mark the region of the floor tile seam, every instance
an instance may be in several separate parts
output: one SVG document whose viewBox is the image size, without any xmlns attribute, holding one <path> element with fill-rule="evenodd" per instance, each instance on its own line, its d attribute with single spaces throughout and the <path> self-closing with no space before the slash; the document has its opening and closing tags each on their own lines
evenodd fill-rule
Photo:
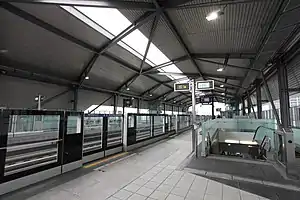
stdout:
<svg viewBox="0 0 300 200">
<path fill-rule="evenodd" d="M 125 187 L 131 184 L 145 174 L 150 171 L 162 162 L 163 162 L 163 160 L 155 164 L 154 165 L 154 166 L 150 168 L 150 169 L 145 172 L 144 173 L 144 174 L 139 176 L 131 181 L 127 184 L 119 189 L 111 195 L 107 198 L 109 198 L 113 196 L 117 193 L 123 189 L 125 190 Z M 163 168 L 156 174 L 156 175 L 163 170 Z M 151 179 L 144 184 L 144 185 L 150 181 Z M 131 194 L 128 198 L 131 196 L 132 196 Z M 143 187 L 142 185 L 141 187 Z"/>
<path fill-rule="evenodd" d="M 170 190 L 170 192 L 166 192 L 160 191 L 162 192 L 167 194 L 167 197 L 165 199 L 171 194 L 171 191 L 172 191 L 181 179 L 184 174 L 184 172 L 180 177 L 180 178 L 174 185 L 174 186 L 169 185 L 173 188 Z M 157 187 L 156 191 L 159 187 L 159 186 L 163 184 L 163 183 L 171 174 L 164 180 L 164 181 L 160 183 L 161 184 Z M 157 190 L 159 191 L 161 190 Z"/>
<path fill-rule="evenodd" d="M 194 175 L 194 178 L 191 185 L 189 186 L 188 191 L 185 196 L 184 199 L 186 199 L 189 192 L 192 186 L 195 181 L 196 177 L 196 175 Z"/>
<path fill-rule="evenodd" d="M 157 192 L 157 190 L 159 187 L 159 185 L 160 187 L 167 178 L 168 180 L 168 177 L 170 177 L 172 173 L 170 173 L 158 186 L 156 189 L 155 188 L 154 191 L 148 196 L 150 197 L 156 190 Z M 177 181 L 175 185 L 174 186 L 174 187 L 172 185 L 172 190 L 168 193 L 167 194 L 169 195 L 173 189 L 175 186 L 179 181 Z M 180 180 L 183 175 L 184 174 L 182 174 L 179 180 Z M 175 171 L 174 169 L 173 173 Z"/>
<path fill-rule="evenodd" d="M 126 185 L 122 187 L 114 193 L 107 198 L 109 198 L 113 196 L 117 193 L 123 189 L 125 190 L 125 187 L 134 182 L 134 181 L 138 179 L 142 176 L 144 175 L 141 175 L 139 176 L 130 182 Z M 154 168 L 166 159 L 173 155 L 173 154 L 170 155 L 166 157 L 166 158 L 159 162 L 155 164 L 154 165 L 154 166 L 150 168 L 150 169 L 145 172 L 144 173 L 144 174 L 148 172 Z M 146 182 L 143 186 L 140 187 L 142 187 L 147 183 L 153 179 L 150 179 L 150 180 Z M 162 168 L 157 174 L 163 170 L 165 168 Z M 132 196 L 131 194 L 128 198 L 131 196 Z M 177 152 L 177 151 L 178 150 L 174 151 Z"/>
<path fill-rule="evenodd" d="M 206 180 L 206 185 L 204 193 L 204 197 L 203 198 L 205 197 L 207 191 L 208 185 L 208 181 L 210 180 Z"/>
</svg>

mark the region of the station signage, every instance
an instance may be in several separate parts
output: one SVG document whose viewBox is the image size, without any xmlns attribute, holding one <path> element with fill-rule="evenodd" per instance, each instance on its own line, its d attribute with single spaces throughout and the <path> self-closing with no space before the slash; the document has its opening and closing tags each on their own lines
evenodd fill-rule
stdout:
<svg viewBox="0 0 300 200">
<path fill-rule="evenodd" d="M 212 102 L 212 98 L 214 97 L 207 97 L 203 96 L 205 97 L 200 97 L 200 103 L 202 103 L 204 105 L 210 105 Z"/>
<path fill-rule="evenodd" d="M 174 91 L 179 91 L 183 92 L 186 91 L 190 91 L 190 83 L 188 82 L 186 83 L 175 83 L 174 86 Z"/>
<path fill-rule="evenodd" d="M 206 81 L 197 81 L 196 84 L 196 91 L 212 90 L 214 89 L 214 80 L 208 80 Z"/>
</svg>

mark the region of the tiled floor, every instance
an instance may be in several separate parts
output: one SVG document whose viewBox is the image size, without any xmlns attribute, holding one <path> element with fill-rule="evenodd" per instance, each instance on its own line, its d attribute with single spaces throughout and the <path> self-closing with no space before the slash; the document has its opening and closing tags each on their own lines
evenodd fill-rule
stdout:
<svg viewBox="0 0 300 200">
<path fill-rule="evenodd" d="M 227 185 L 182 171 L 176 170 L 191 152 L 191 135 L 188 133 L 140 151 L 135 155 L 129 158 L 105 167 L 100 170 L 96 170 L 88 174 L 62 184 L 38 194 L 32 195 L 28 198 L 21 198 L 24 200 L 106 200 L 164 200 L 235 200 L 259 200 L 266 199 L 258 196 Z M 8 200 L 14 200 L 14 198 L 5 198 Z M 29 191 L 23 191 L 22 195 Z M 15 198 L 20 200 L 20 196 Z"/>
</svg>

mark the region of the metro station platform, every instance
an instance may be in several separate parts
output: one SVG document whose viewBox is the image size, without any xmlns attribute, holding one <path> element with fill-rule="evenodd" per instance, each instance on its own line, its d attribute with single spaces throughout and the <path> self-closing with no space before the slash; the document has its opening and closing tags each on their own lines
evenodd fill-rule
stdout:
<svg viewBox="0 0 300 200">
<path fill-rule="evenodd" d="M 21 199 L 26 200 L 77 200 L 81 199 L 96 200 L 124 200 L 122 199 L 139 200 L 145 199 L 158 200 L 164 199 L 171 200 L 236 200 L 250 200 L 275 199 L 274 196 L 267 196 L 272 191 L 275 195 L 275 191 L 283 191 L 279 194 L 289 195 L 287 199 L 291 200 L 296 198 L 300 193 L 293 190 L 286 190 L 274 187 L 267 187 L 269 192 L 261 194 L 260 190 L 265 190 L 266 186 L 261 184 L 251 184 L 241 181 L 229 182 L 223 179 L 213 178 L 208 178 L 186 171 L 185 167 L 190 161 L 191 157 L 191 131 L 185 133 L 136 150 L 127 154 L 123 153 L 114 156 L 114 161 L 104 164 L 100 161 L 93 162 L 86 165 L 82 168 L 34 185 L 0 197 L 0 199 L 11 200 Z M 277 199 L 283 199 L 281 195 Z"/>
</svg>

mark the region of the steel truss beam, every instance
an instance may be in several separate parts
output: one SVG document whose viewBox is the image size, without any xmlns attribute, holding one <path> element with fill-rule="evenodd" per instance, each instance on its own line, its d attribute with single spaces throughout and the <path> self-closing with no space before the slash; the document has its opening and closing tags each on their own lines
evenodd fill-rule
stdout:
<svg viewBox="0 0 300 200">
<path fill-rule="evenodd" d="M 158 100 L 162 98 L 165 98 L 174 92 L 174 89 L 173 89 L 169 91 L 164 93 L 164 94 L 161 95 L 155 98 L 157 99 L 154 100 Z"/>
<path fill-rule="evenodd" d="M 142 96 L 148 93 L 153 92 L 157 89 L 163 84 L 159 83 L 155 85 L 144 92 L 140 94 Z M 179 79 L 171 80 L 163 82 L 163 83 L 168 84 L 166 83 L 178 82 L 176 81 L 186 80 L 186 78 L 181 78 Z"/>
<path fill-rule="evenodd" d="M 211 78 L 210 79 L 215 81 L 216 82 L 222 83 L 222 84 L 231 86 L 235 88 L 240 88 L 245 90 L 248 88 L 242 87 L 242 86 L 229 83 L 215 79 Z"/>
<path fill-rule="evenodd" d="M 100 0 L 0 0 L 0 2 L 11 2 L 18 3 L 39 4 L 53 5 L 76 6 L 97 7 L 106 8 L 127 9 L 134 9 L 151 11 L 155 11 L 156 7 L 151 3 L 143 2 L 123 1 Z"/>
<path fill-rule="evenodd" d="M 47 98 L 43 101 L 41 102 L 41 106 L 43 106 L 48 103 L 66 94 L 70 92 L 72 89 L 68 89 L 55 95 L 49 98 Z M 36 110 L 37 106 L 37 105 L 36 105 L 31 108 L 35 108 Z"/>
<path fill-rule="evenodd" d="M 0 3 L 0 7 L 1 7 L 10 12 L 34 24 L 42 28 L 59 36 L 71 42 L 92 52 L 96 52 L 97 49 L 94 47 L 86 43 L 59 29 L 55 27 L 50 24 L 45 22 L 26 12 L 8 3 Z"/>
<path fill-rule="evenodd" d="M 281 14 L 286 8 L 289 3 L 289 0 L 281 0 L 281 2 L 277 10 L 275 15 L 270 24 L 262 40 L 258 49 L 258 51 L 255 57 L 251 62 L 248 68 L 250 69 L 254 69 L 255 65 L 255 63 L 258 59 L 263 51 L 265 45 L 268 41 L 272 33 L 276 27 L 282 15 Z M 241 82 L 241 85 L 243 85 L 248 75 L 250 70 L 248 70 L 244 78 Z M 237 90 L 237 94 L 239 91 L 240 90 Z"/>
<path fill-rule="evenodd" d="M 20 69 L 20 67 L 16 66 L 8 66 L 4 64 L 0 64 L 0 69 L 6 73 L 2 73 L 2 75 L 20 78 L 30 80 L 38 81 L 56 85 L 69 87 L 71 88 L 78 87 L 79 83 L 78 82 L 52 76 L 46 75 L 47 74 L 36 73 L 29 71 Z M 152 99 L 124 93 L 107 89 L 96 87 L 89 86 L 85 85 L 82 85 L 82 89 L 99 92 L 110 94 L 116 94 L 121 96 L 130 97 L 140 98 L 144 99 L 148 101 Z"/>
<path fill-rule="evenodd" d="M 226 58 L 228 56 L 229 59 L 254 59 L 256 54 L 254 53 L 195 53 L 191 54 L 194 59 L 209 58 Z"/>
<path fill-rule="evenodd" d="M 223 58 L 227 55 L 231 58 L 235 59 L 239 59 L 242 57 L 237 55 L 243 55 L 241 54 L 236 55 L 228 54 L 192 54 L 193 59 L 208 63 L 220 65 L 221 65 L 224 63 L 208 60 L 202 58 Z M 189 60 L 189 57 L 187 56 L 182 56 L 167 62 L 166 62 L 144 71 L 143 74 L 148 73 L 174 64 L 188 60 Z M 262 70 L 254 69 L 250 69 L 246 67 L 239 66 L 230 64 L 227 64 L 228 67 L 240 69 L 245 70 L 249 70 L 256 71 L 260 72 Z M 254 58 L 249 56 L 249 58 L 247 57 L 244 58 L 244 57 L 241 59 L 250 59 Z M 248 54 L 251 55 L 253 54 Z"/>
<path fill-rule="evenodd" d="M 196 69 L 201 77 L 202 77 L 202 73 L 199 67 L 195 61 L 192 57 L 190 51 L 189 51 L 187 46 L 184 42 L 182 38 L 175 27 L 175 26 L 171 20 L 168 15 L 165 11 L 164 12 L 163 10 L 161 15 L 164 19 L 170 29 L 175 36 L 178 41 L 182 47 L 186 54 L 189 58 L 193 65 Z M 161 9 L 161 7 L 158 3 L 157 0 L 154 0 L 154 3 L 157 9 Z"/>
<path fill-rule="evenodd" d="M 154 74 L 159 75 L 169 75 L 182 76 L 186 76 L 192 78 L 198 78 L 199 76 L 199 74 L 195 73 L 178 73 L 162 72 L 153 72 L 148 74 L 156 75 Z M 222 78 L 226 79 L 225 78 L 232 80 L 241 80 L 244 78 L 242 77 L 234 76 L 220 75 L 214 74 L 202 73 L 202 75 L 206 77 Z"/>
<path fill-rule="evenodd" d="M 188 58 L 187 56 L 183 56 L 172 60 L 168 62 L 163 63 L 159 65 L 153 67 L 143 71 L 142 74 L 145 74 L 150 72 L 153 71 L 169 66 L 189 59 Z"/>
<path fill-rule="evenodd" d="M 159 15 L 155 17 L 153 21 L 152 28 L 151 26 L 150 34 L 148 40 L 148 41 L 144 55 L 140 66 L 140 74 L 141 74 L 143 70 L 143 66 L 145 63 L 148 53 L 149 49 L 153 39 L 155 31 L 156 31 L 157 26 L 160 16 L 161 15 Z"/>
<path fill-rule="evenodd" d="M 146 48 L 145 53 L 141 62 L 140 67 L 139 73 L 131 79 L 125 82 L 125 83 L 127 86 L 127 87 L 133 83 L 141 74 L 143 69 L 143 67 L 145 63 L 150 46 L 151 43 L 154 36 L 155 31 L 159 20 L 160 15 L 157 15 L 154 19 L 150 32 L 150 34 Z M 135 73 L 139 72 L 135 70 L 134 70 Z"/>
<path fill-rule="evenodd" d="M 226 66 L 231 68 L 235 68 L 243 70 L 249 70 L 254 71 L 261 72 L 261 70 L 251 68 L 239 66 L 230 64 L 227 64 Z M 214 64 L 219 65 L 223 65 L 223 63 L 209 60 L 207 60 L 199 58 L 195 58 L 195 59 L 200 61 L 203 62 Z"/>
<path fill-rule="evenodd" d="M 24 19 L 45 29 L 46 30 L 51 32 L 67 40 L 80 46 L 92 52 L 97 53 L 97 49 L 94 47 L 74 37 L 55 27 L 50 24 L 47 23 L 24 11 L 8 3 L 0 3 L 0 6 L 5 9 L 12 13 L 17 15 Z M 106 52 L 102 55 L 112 60 L 121 64 L 122 66 L 131 71 L 139 74 L 139 71 L 134 67 L 122 60 L 113 55 Z M 170 86 L 157 80 L 150 76 L 147 76 L 147 77 L 172 89 Z M 58 83 L 53 83 L 56 84 Z"/>
<path fill-rule="evenodd" d="M 198 8 L 205 7 L 220 6 L 231 5 L 247 3 L 251 3 L 256 2 L 263 1 L 265 0 L 224 0 L 220 1 L 216 0 L 213 0 L 213 1 L 201 3 L 194 3 L 194 4 L 178 6 L 170 7 L 167 9 L 185 9 Z"/>
<path fill-rule="evenodd" d="M 156 16 L 156 12 L 147 12 L 143 15 L 128 27 L 119 34 L 105 44 L 100 47 L 96 52 L 88 63 L 84 68 L 80 75 L 78 82 L 79 82 L 79 86 L 82 84 L 85 79 L 86 76 L 88 75 L 96 61 L 97 61 L 98 57 L 106 51 L 111 47 L 128 35 L 134 31 L 139 28 L 146 23 L 151 19 Z"/>
<path fill-rule="evenodd" d="M 140 74 L 138 69 L 137 69 L 133 66 L 125 61 L 121 59 L 116 57 L 116 56 L 106 53 L 105 52 L 104 56 L 108 56 L 107 57 L 112 59 L 114 61 L 122 65 L 122 67 L 123 67 L 135 73 L 137 78 Z M 163 82 L 151 76 L 146 74 L 147 75 L 143 75 L 146 77 L 156 82 L 169 88 L 173 91 L 173 87 L 171 87 L 171 86 L 167 84 L 174 81 L 172 80 L 165 82 Z M 132 82 L 133 77 L 132 79 L 130 79 Z M 129 81 L 124 82 L 126 83 L 125 86 L 127 83 L 125 82 L 128 82 Z M 123 88 L 124 86 L 124 84 L 123 83 Z"/>
</svg>

